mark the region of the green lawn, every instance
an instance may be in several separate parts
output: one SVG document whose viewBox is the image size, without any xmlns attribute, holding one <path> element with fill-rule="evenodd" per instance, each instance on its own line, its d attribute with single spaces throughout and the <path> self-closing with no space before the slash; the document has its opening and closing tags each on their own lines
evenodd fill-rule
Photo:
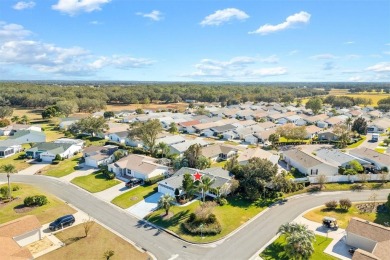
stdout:
<svg viewBox="0 0 390 260">
<path fill-rule="evenodd" d="M 20 153 L 16 154 L 6 158 L 0 158 L 0 167 L 4 166 L 2 165 L 10 164 L 14 165 L 17 171 L 20 171 L 29 167 L 30 166 L 31 166 L 27 161 L 27 159 L 18 159 L 19 154 L 23 154 L 23 152 Z M 1 169 L 0 171 L 1 173 Z"/>
<path fill-rule="evenodd" d="M 308 143 L 312 140 L 311 139 L 301 140 L 288 139 L 284 137 L 280 137 L 279 139 L 279 143 L 290 142 L 306 143 Z"/>
<path fill-rule="evenodd" d="M 289 260 L 290 258 L 285 255 L 284 250 L 284 246 L 286 243 L 284 235 L 281 235 L 259 255 L 265 260 Z M 332 239 L 317 235 L 316 234 L 316 239 L 314 243 L 314 252 L 310 259 L 311 260 L 332 260 L 336 258 L 323 252 L 326 248 L 332 241 Z"/>
<path fill-rule="evenodd" d="M 238 146 L 239 144 L 239 143 L 232 141 L 225 141 L 224 144 L 233 145 L 234 146 Z"/>
<path fill-rule="evenodd" d="M 173 206 L 169 211 L 174 214 L 170 219 L 164 220 L 161 216 L 165 215 L 165 210 L 158 210 L 146 217 L 147 220 L 161 227 L 169 229 L 188 241 L 195 242 L 211 242 L 220 239 L 224 237 L 252 218 L 266 208 L 268 204 L 259 202 L 252 203 L 236 197 L 228 199 L 229 203 L 227 205 L 215 207 L 213 212 L 216 216 L 222 227 L 222 231 L 220 234 L 213 236 L 204 236 L 203 239 L 197 235 L 189 235 L 182 230 L 180 224 L 186 220 L 190 213 L 194 212 L 197 207 L 199 207 L 200 202 L 196 201 L 187 206 L 183 207 Z"/>
<path fill-rule="evenodd" d="M 104 146 L 107 140 L 96 137 L 82 137 L 84 138 L 80 138 L 85 141 L 85 146 Z"/>
<path fill-rule="evenodd" d="M 85 176 L 83 176 L 74 178 L 71 182 L 76 185 L 92 193 L 94 193 L 102 191 L 114 186 L 120 183 L 120 181 L 115 179 L 111 180 L 107 180 L 103 174 L 99 171 L 96 172 Z"/>
<path fill-rule="evenodd" d="M 68 214 L 72 214 L 76 212 L 75 210 L 64 203 L 52 195 L 44 192 L 37 188 L 32 186 L 18 183 L 14 183 L 16 184 L 11 184 L 11 188 L 17 185 L 20 189 L 17 191 L 11 191 L 11 196 L 20 198 L 0 207 L 0 224 L 19 218 L 26 215 L 36 215 L 40 222 L 43 224 L 50 222 L 61 216 Z M 16 213 L 13 208 L 23 204 L 24 197 L 33 195 L 43 195 L 47 196 L 49 203 L 40 207 L 36 207 L 29 211 L 21 213 Z M 1 187 L 6 185 L 1 185 Z"/>
<path fill-rule="evenodd" d="M 354 206 L 359 203 L 355 203 L 347 212 L 338 208 L 334 210 L 328 210 L 323 207 L 317 208 L 309 212 L 304 215 L 305 218 L 315 222 L 322 223 L 323 217 L 327 216 L 336 218 L 339 226 L 345 229 L 348 225 L 349 222 L 352 217 L 357 217 L 363 219 L 383 225 L 386 222 L 390 222 L 390 213 L 360 213 L 358 209 Z"/>
<path fill-rule="evenodd" d="M 219 167 L 223 168 L 227 162 L 228 161 L 220 161 L 222 162 L 218 162 L 212 163 L 210 167 Z"/>
<path fill-rule="evenodd" d="M 376 151 L 380 153 L 385 153 L 388 148 L 384 147 L 379 147 L 375 148 L 375 152 Z"/>
<path fill-rule="evenodd" d="M 114 250 L 114 256 L 110 259 L 150 259 L 148 254 L 144 252 L 141 252 L 132 245 L 123 239 L 96 223 L 92 227 L 87 237 L 85 237 L 84 229 L 82 224 L 71 227 L 56 233 L 55 236 L 66 245 L 58 249 L 50 252 L 38 258 L 39 260 L 66 259 L 104 259 L 103 254 L 108 250 Z"/>
<path fill-rule="evenodd" d="M 157 183 L 153 185 L 147 186 L 139 186 L 129 191 L 124 193 L 117 197 L 110 202 L 122 208 L 128 208 L 133 205 L 134 205 L 142 200 L 156 192 L 153 190 L 157 187 Z"/>
<path fill-rule="evenodd" d="M 360 136 L 363 138 L 357 142 L 350 145 L 345 148 L 355 148 L 359 146 L 366 140 L 366 136 Z"/>
<path fill-rule="evenodd" d="M 56 130 L 54 129 L 58 126 L 54 123 L 48 123 L 46 124 L 41 124 L 41 126 L 43 129 L 46 136 L 46 140 L 47 142 L 51 142 L 60 138 L 63 138 L 65 134 L 58 130 Z"/>
<path fill-rule="evenodd" d="M 52 164 L 47 166 L 42 169 L 40 174 L 50 176 L 57 177 L 57 178 L 65 176 L 75 171 L 76 170 L 75 168 L 79 161 L 81 157 L 81 154 L 66 160 L 62 161 L 58 164 Z"/>
<path fill-rule="evenodd" d="M 323 191 L 333 191 L 348 190 L 352 190 L 355 184 L 347 183 L 327 183 L 324 188 Z M 373 189 L 371 190 L 380 189 L 389 189 L 390 187 L 390 182 L 388 182 L 383 184 L 381 183 L 372 182 L 368 183 L 364 183 L 363 189 Z"/>
</svg>

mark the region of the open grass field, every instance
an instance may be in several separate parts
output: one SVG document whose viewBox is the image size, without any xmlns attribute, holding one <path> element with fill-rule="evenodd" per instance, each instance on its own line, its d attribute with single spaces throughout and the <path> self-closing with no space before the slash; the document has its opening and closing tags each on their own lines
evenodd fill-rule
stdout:
<svg viewBox="0 0 390 260">
<path fill-rule="evenodd" d="M 289 260 L 290 258 L 285 254 L 284 250 L 284 246 L 286 243 L 285 236 L 281 235 L 260 254 L 260 257 L 266 260 Z M 316 239 L 314 243 L 314 252 L 310 259 L 311 260 L 336 260 L 336 258 L 323 252 L 326 248 L 332 241 L 334 239 L 324 237 L 322 236 L 316 235 Z"/>
<path fill-rule="evenodd" d="M 56 125 L 57 124 L 51 123 L 47 123 L 49 124 L 41 124 L 41 126 L 44 130 L 44 132 L 46 136 L 46 140 L 47 142 L 51 142 L 64 137 L 64 134 L 61 132 L 55 129 Z"/>
<path fill-rule="evenodd" d="M 76 170 L 75 168 L 79 161 L 82 155 L 80 154 L 76 156 L 66 160 L 62 161 L 58 164 L 51 164 L 47 166 L 42 169 L 40 174 L 43 175 L 51 176 L 59 178 L 67 175 L 75 171 Z"/>
<path fill-rule="evenodd" d="M 160 109 L 176 109 L 180 111 L 184 111 L 188 106 L 188 103 L 182 103 L 162 104 L 151 103 L 149 104 L 134 104 L 124 105 L 120 104 L 120 105 L 111 104 L 107 105 L 106 111 L 111 111 L 131 110 L 134 110 L 138 108 L 145 109 L 157 110 Z"/>
<path fill-rule="evenodd" d="M 139 186 L 131 190 L 120 195 L 112 200 L 111 203 L 112 203 L 124 209 L 128 208 L 132 206 L 141 201 L 156 192 L 153 190 L 157 187 L 157 183 L 153 185 L 147 186 Z"/>
<path fill-rule="evenodd" d="M 376 106 L 378 101 L 385 98 L 390 97 L 390 94 L 383 93 L 371 92 L 366 92 L 362 93 L 346 94 L 337 94 L 339 95 L 343 95 L 355 98 L 359 97 L 364 98 L 368 98 L 372 100 L 372 106 Z"/>
<path fill-rule="evenodd" d="M 40 222 L 43 224 L 50 222 L 64 215 L 68 214 L 72 214 L 76 212 L 73 208 L 69 207 L 69 206 L 52 195 L 44 192 L 41 190 L 32 186 L 18 183 L 12 183 L 10 188 L 17 186 L 20 188 L 16 191 L 11 191 L 11 196 L 20 198 L 4 205 L 0 205 L 0 224 L 19 218 L 26 215 L 36 215 Z M 16 207 L 23 204 L 24 197 L 34 195 L 43 195 L 47 196 L 48 204 L 38 207 L 33 208 L 29 211 L 21 213 L 16 213 L 14 209 Z M 1 185 L 1 187 L 6 185 Z M 12 182 L 12 176 L 11 179 Z"/>
<path fill-rule="evenodd" d="M 50 260 L 54 259 L 58 260 L 77 259 L 106 259 L 103 254 L 108 250 L 113 250 L 115 255 L 109 259 L 113 260 L 118 259 L 127 259 L 144 260 L 149 259 L 149 255 L 136 249 L 135 247 L 123 239 L 96 223 L 92 227 L 87 237 L 85 237 L 84 230 L 82 224 L 66 229 L 55 234 L 56 237 L 67 245 L 40 257 L 37 259 L 44 260 Z"/>
<path fill-rule="evenodd" d="M 21 117 L 25 115 L 30 119 L 30 121 L 38 120 L 42 119 L 41 112 L 43 111 L 39 109 L 20 108 L 18 106 L 18 108 L 14 108 L 13 115 L 13 116 L 17 116 Z"/>
<path fill-rule="evenodd" d="M 189 216 L 193 212 L 199 207 L 200 202 L 196 201 L 187 206 L 181 207 L 175 206 L 171 207 L 170 211 L 174 215 L 170 218 L 165 220 L 161 217 L 165 214 L 165 210 L 158 210 L 146 217 L 147 220 L 159 226 L 169 229 L 188 241 L 195 242 L 208 242 L 215 241 L 227 235 L 252 218 L 266 208 L 266 203 L 256 202 L 252 203 L 239 198 L 228 198 L 229 204 L 222 206 L 216 206 L 213 211 L 222 227 L 222 231 L 220 234 L 213 236 L 204 236 L 203 239 L 198 235 L 189 235 L 182 230 L 181 225 Z"/>
<path fill-rule="evenodd" d="M 349 93 L 349 89 L 332 89 L 329 91 L 329 95 L 344 95 L 348 93 Z"/>
<path fill-rule="evenodd" d="M 352 217 L 356 217 L 383 225 L 386 222 L 390 222 L 390 213 L 360 213 L 357 207 L 355 206 L 359 203 L 354 203 L 352 207 L 348 211 L 338 208 L 334 210 L 326 210 L 325 206 L 317 208 L 311 211 L 307 212 L 304 216 L 306 219 L 320 223 L 322 223 L 322 219 L 326 216 L 336 218 L 339 226 L 344 229 L 347 227 L 349 222 Z"/>
<path fill-rule="evenodd" d="M 92 193 L 94 193 L 102 191 L 112 187 L 120 183 L 121 182 L 115 179 L 109 180 L 108 181 L 105 177 L 100 171 L 84 176 L 82 176 L 74 178 L 71 182 L 76 185 Z"/>
</svg>

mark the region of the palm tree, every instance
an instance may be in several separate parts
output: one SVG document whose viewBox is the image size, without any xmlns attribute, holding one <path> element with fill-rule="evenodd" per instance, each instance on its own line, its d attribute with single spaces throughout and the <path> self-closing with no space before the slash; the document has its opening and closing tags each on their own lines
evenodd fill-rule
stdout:
<svg viewBox="0 0 390 260">
<path fill-rule="evenodd" d="M 170 152 L 169 146 L 165 143 L 164 142 L 160 142 L 157 146 L 161 151 L 162 158 L 165 158 L 163 157 L 168 156 L 169 150 Z"/>
<path fill-rule="evenodd" d="M 345 122 L 349 130 L 350 130 L 351 126 L 353 122 L 353 121 L 352 117 L 348 117 Z"/>
<path fill-rule="evenodd" d="M 162 196 L 158 202 L 158 207 L 161 208 L 165 209 L 166 213 L 165 215 L 168 215 L 170 207 L 174 204 L 175 198 L 168 194 L 166 194 Z"/>
<path fill-rule="evenodd" d="M 11 193 L 10 180 L 10 174 L 16 172 L 16 169 L 14 165 L 10 164 L 5 164 L 7 165 L 3 165 L 1 168 L 6 174 L 7 172 L 8 184 L 8 199 L 12 198 L 11 197 Z"/>
<path fill-rule="evenodd" d="M 292 222 L 293 223 L 286 223 L 280 226 L 278 230 L 278 233 L 282 233 L 283 234 L 287 236 L 285 237 L 289 237 L 292 234 L 296 232 L 301 232 L 308 229 L 307 228 L 305 225 L 304 225 Z"/>
<path fill-rule="evenodd" d="M 193 144 L 185 151 L 184 156 L 188 161 L 188 167 L 193 168 L 195 168 L 197 163 L 198 159 L 202 153 L 202 149 L 201 145 L 197 144 Z"/>
<path fill-rule="evenodd" d="M 103 257 L 107 260 L 111 259 L 112 256 L 114 256 L 114 251 L 112 250 L 108 250 L 104 252 L 104 256 Z"/>
<path fill-rule="evenodd" d="M 13 116 L 11 119 L 12 122 L 18 122 L 20 119 L 20 117 L 18 116 Z"/>
<path fill-rule="evenodd" d="M 204 203 L 205 200 L 205 193 L 207 193 L 210 189 L 212 185 L 215 181 L 215 179 L 212 179 L 206 176 L 201 178 L 203 180 L 197 183 L 197 187 L 198 191 L 200 191 L 202 195 L 202 199 Z"/>
<path fill-rule="evenodd" d="M 29 119 L 27 115 L 23 115 L 20 121 L 21 123 L 25 124 L 25 125 L 29 123 L 30 120 Z"/>
</svg>

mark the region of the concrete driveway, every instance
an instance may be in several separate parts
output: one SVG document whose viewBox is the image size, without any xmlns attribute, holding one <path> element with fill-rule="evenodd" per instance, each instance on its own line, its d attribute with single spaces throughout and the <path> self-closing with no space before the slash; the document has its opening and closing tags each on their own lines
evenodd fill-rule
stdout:
<svg viewBox="0 0 390 260">
<path fill-rule="evenodd" d="M 158 192 L 146 198 L 140 202 L 131 207 L 127 209 L 127 211 L 139 218 L 143 218 L 158 208 L 158 202 L 160 198 L 163 194 Z"/>
<path fill-rule="evenodd" d="M 35 174 L 42 169 L 47 166 L 51 164 L 50 163 L 46 163 L 42 162 L 41 163 L 37 163 L 33 164 L 27 168 L 18 172 L 18 174 L 25 175 L 33 175 Z"/>
<path fill-rule="evenodd" d="M 372 136 L 372 134 L 367 134 L 367 138 L 366 139 L 360 146 L 361 147 L 368 148 L 373 150 L 379 146 L 379 142 L 380 143 L 386 138 L 388 137 L 384 136 L 379 136 L 379 140 L 376 142 L 371 142 Z"/>
<path fill-rule="evenodd" d="M 90 174 L 98 170 L 98 169 L 90 167 L 83 167 L 83 168 L 65 176 L 61 177 L 61 179 L 69 182 L 75 178 L 81 176 L 85 176 Z"/>
<path fill-rule="evenodd" d="M 94 194 L 94 196 L 95 196 L 105 201 L 109 202 L 116 197 L 126 192 L 130 189 L 125 186 L 125 182 L 122 182 L 110 188 L 100 192 Z"/>
</svg>

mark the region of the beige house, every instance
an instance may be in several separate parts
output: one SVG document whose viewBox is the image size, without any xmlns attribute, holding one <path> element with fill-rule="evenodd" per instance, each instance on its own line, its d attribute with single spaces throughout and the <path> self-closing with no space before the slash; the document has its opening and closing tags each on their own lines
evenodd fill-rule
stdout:
<svg viewBox="0 0 390 260">
<path fill-rule="evenodd" d="M 347 233 L 346 238 L 346 244 L 359 249 L 355 251 L 352 260 L 374 259 L 384 260 L 390 258 L 390 228 L 358 218 L 354 217 L 350 221 L 348 226 L 346 230 Z"/>
</svg>

